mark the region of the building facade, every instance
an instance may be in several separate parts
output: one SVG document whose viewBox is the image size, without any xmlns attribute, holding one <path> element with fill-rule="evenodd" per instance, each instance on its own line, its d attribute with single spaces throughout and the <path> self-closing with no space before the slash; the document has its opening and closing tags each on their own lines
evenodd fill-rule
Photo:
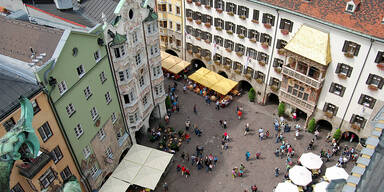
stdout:
<svg viewBox="0 0 384 192">
<path fill-rule="evenodd" d="M 142 8 L 141 1 L 135 0 L 121 0 L 115 11 L 116 18 L 113 24 L 108 24 L 105 20 L 105 38 L 114 70 L 114 74 L 119 91 L 121 100 L 129 129 L 133 140 L 136 140 L 137 132 L 147 133 L 150 118 L 160 118 L 164 117 L 166 113 L 165 102 L 164 79 L 161 66 L 159 32 L 157 24 L 157 15 L 152 8 L 156 5 L 154 1 L 146 1 L 146 7 Z"/>
<path fill-rule="evenodd" d="M 17 122 L 20 117 L 20 106 L 17 99 L 21 96 L 29 98 L 33 106 L 34 116 L 32 124 L 40 143 L 40 151 L 37 158 L 33 159 L 30 163 L 26 162 L 24 163 L 20 160 L 16 161 L 10 176 L 10 188 L 12 192 L 35 191 L 40 191 L 47 188 L 50 192 L 62 187 L 63 182 L 73 175 L 80 181 L 82 180 L 71 154 L 49 102 L 47 95 L 43 93 L 43 89 L 34 82 L 27 81 L 16 77 L 18 75 L 9 71 L 1 70 L 0 88 L 2 93 L 0 129 L 0 137 L 4 136 Z M 86 186 L 81 185 L 84 191 Z M 7 100 L 3 98 L 8 97 Z"/>
<path fill-rule="evenodd" d="M 163 0 L 159 0 L 161 1 L 156 1 L 156 5 L 158 16 L 159 27 L 160 43 L 161 50 L 180 57 L 180 58 L 184 58 L 185 51 L 183 46 L 184 28 L 184 19 L 183 15 L 184 11 L 183 2 L 182 0 L 169 0 L 167 1 Z"/>
<path fill-rule="evenodd" d="M 206 67 L 241 83 L 246 81 L 254 88 L 257 94 L 257 102 L 264 104 L 275 98 L 287 104 L 286 113 L 297 112 L 307 120 L 314 118 L 319 124 L 324 125 L 332 129 L 341 128 L 342 132 L 348 132 L 353 133 L 360 137 L 366 138 L 371 130 L 365 129 L 365 125 L 378 102 L 382 102 L 384 98 L 380 91 L 383 86 L 384 70 L 383 72 L 384 29 L 382 9 L 372 9 L 377 6 L 379 2 L 359 2 L 351 1 L 343 3 L 328 2 L 323 4 L 319 1 L 296 2 L 291 5 L 280 2 L 265 0 L 261 1 L 185 0 L 185 32 L 186 60 L 196 63 L 203 63 Z M 284 48 L 304 26 L 329 35 L 329 41 L 330 63 L 320 64 L 301 52 L 294 53 Z M 327 10 L 331 8 L 332 12 L 328 15 L 319 10 Z M 294 79 L 298 83 L 289 88 L 288 83 L 292 83 Z M 201 5 L 209 4 L 214 9 L 208 9 Z M 298 64 L 293 68 L 289 68 L 292 63 Z M 364 19 L 368 13 L 370 19 Z M 325 8 L 325 4 L 331 7 Z"/>
</svg>

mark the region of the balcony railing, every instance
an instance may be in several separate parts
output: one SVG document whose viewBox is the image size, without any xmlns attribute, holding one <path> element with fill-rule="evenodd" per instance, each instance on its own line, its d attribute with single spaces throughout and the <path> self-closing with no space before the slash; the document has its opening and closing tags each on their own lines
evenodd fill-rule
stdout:
<svg viewBox="0 0 384 192">
<path fill-rule="evenodd" d="M 29 179 L 33 179 L 34 176 L 51 160 L 51 156 L 46 152 L 40 152 L 40 155 L 36 158 L 35 159 L 31 159 L 31 162 L 18 165 L 20 174 Z"/>
<path fill-rule="evenodd" d="M 286 75 L 294 78 L 298 80 L 307 84 L 308 85 L 317 89 L 321 88 L 323 84 L 323 80 L 320 81 L 307 76 L 292 69 L 286 66 L 283 66 L 283 68 L 282 73 Z"/>
<path fill-rule="evenodd" d="M 282 89 L 280 89 L 279 93 L 279 98 L 281 98 L 281 100 L 286 102 L 294 106 L 296 106 L 302 109 L 304 109 L 303 111 L 312 113 L 313 112 L 315 108 L 315 104 L 310 103 L 300 98 L 297 98 L 297 97 L 286 92 Z"/>
</svg>

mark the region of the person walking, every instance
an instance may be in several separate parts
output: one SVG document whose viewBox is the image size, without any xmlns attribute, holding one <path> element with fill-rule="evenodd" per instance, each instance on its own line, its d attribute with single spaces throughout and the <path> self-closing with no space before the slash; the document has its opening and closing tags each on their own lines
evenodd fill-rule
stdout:
<svg viewBox="0 0 384 192">
<path fill-rule="evenodd" d="M 168 184 L 165 182 L 164 181 L 163 187 L 163 191 L 166 192 L 168 191 Z"/>
<path fill-rule="evenodd" d="M 240 110 L 238 110 L 237 114 L 238 116 L 239 121 L 240 120 L 242 115 L 242 111 Z"/>
<path fill-rule="evenodd" d="M 278 177 L 279 175 L 279 170 L 280 170 L 277 166 L 275 169 L 275 177 Z"/>
<path fill-rule="evenodd" d="M 246 136 L 248 134 L 249 130 L 249 123 L 246 123 L 245 128 L 244 136 Z"/>
<path fill-rule="evenodd" d="M 249 151 L 247 151 L 245 155 L 246 159 L 246 161 L 249 161 L 249 159 L 251 155 Z"/>
<path fill-rule="evenodd" d="M 185 95 L 187 88 L 187 86 L 185 84 L 183 88 L 183 92 Z"/>
<path fill-rule="evenodd" d="M 196 104 L 194 104 L 193 109 L 194 112 L 197 116 L 197 109 Z"/>
<path fill-rule="evenodd" d="M 218 99 L 216 102 L 216 110 L 220 110 L 220 103 Z"/>
<path fill-rule="evenodd" d="M 185 123 L 185 127 L 186 131 L 188 131 L 190 127 L 191 122 L 190 121 L 188 118 Z"/>
<path fill-rule="evenodd" d="M 227 121 L 225 119 L 223 122 L 223 128 L 226 129 L 227 129 Z"/>
</svg>

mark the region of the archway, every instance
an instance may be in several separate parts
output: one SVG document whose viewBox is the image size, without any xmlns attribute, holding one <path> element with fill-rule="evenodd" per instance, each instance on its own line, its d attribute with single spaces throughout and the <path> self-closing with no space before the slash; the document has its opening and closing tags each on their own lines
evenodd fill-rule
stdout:
<svg viewBox="0 0 384 192">
<path fill-rule="evenodd" d="M 333 128 L 331 123 L 329 121 L 321 119 L 322 120 L 318 120 L 316 124 L 316 129 L 324 129 L 330 131 L 332 131 Z"/>
<path fill-rule="evenodd" d="M 242 91 L 248 92 L 252 87 L 252 86 L 249 82 L 245 80 L 241 80 L 240 82 L 239 80 L 239 89 Z"/>
<path fill-rule="evenodd" d="M 177 53 L 174 51 L 170 49 L 166 49 L 168 50 L 165 50 L 165 52 L 174 56 L 177 56 L 178 57 Z"/>
<path fill-rule="evenodd" d="M 275 105 L 279 105 L 279 98 L 276 94 L 272 93 L 270 93 L 267 95 L 267 99 L 266 104 L 269 105 L 267 104 Z"/>
<path fill-rule="evenodd" d="M 191 63 L 193 67 L 192 66 L 193 71 L 195 71 L 201 68 L 202 67 L 206 68 L 206 66 L 203 61 L 202 61 L 199 59 L 193 59 L 191 62 Z"/>
<path fill-rule="evenodd" d="M 138 143 L 139 145 L 144 138 L 145 140 L 144 126 L 142 126 L 139 130 L 135 132 L 135 137 L 137 145 Z"/>
<path fill-rule="evenodd" d="M 306 113 L 298 108 L 296 108 L 296 111 L 297 119 L 302 119 L 306 120 L 307 118 L 307 113 Z"/>
<path fill-rule="evenodd" d="M 359 142 L 359 138 L 358 135 L 353 132 L 349 131 L 345 131 L 342 135 L 341 139 L 345 141 L 354 142 Z"/>
<path fill-rule="evenodd" d="M 228 75 L 223 71 L 219 71 L 218 74 L 226 78 L 228 78 Z"/>
</svg>

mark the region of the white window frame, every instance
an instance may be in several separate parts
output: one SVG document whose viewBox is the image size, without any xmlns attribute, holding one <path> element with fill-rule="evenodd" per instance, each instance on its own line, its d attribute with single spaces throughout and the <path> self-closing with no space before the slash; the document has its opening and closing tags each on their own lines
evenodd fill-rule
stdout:
<svg viewBox="0 0 384 192">
<path fill-rule="evenodd" d="M 139 66 L 142 62 L 141 53 L 140 52 L 136 54 L 135 57 L 135 61 L 137 66 Z"/>
<path fill-rule="evenodd" d="M 99 115 L 96 109 L 96 107 L 92 107 L 91 111 L 90 109 L 92 119 L 95 121 L 97 118 L 98 120 Z"/>
<path fill-rule="evenodd" d="M 55 174 L 53 172 L 52 168 L 50 167 L 39 179 L 41 186 L 42 184 L 43 189 L 45 189 L 51 185 L 54 181 L 56 178 Z M 44 184 L 45 183 L 47 184 Z"/>
<path fill-rule="evenodd" d="M 98 51 L 94 52 L 93 56 L 94 55 L 95 62 L 98 63 L 101 59 L 101 55 L 100 50 L 96 50 Z"/>
<path fill-rule="evenodd" d="M 82 136 L 84 132 L 81 126 L 81 124 L 77 124 L 75 128 L 74 129 L 75 135 L 78 140 L 81 136 Z"/>
<path fill-rule="evenodd" d="M 89 145 L 88 144 L 85 148 L 84 146 L 82 153 L 83 151 L 84 159 L 87 159 L 91 154 L 91 150 Z"/>
<path fill-rule="evenodd" d="M 105 72 L 103 70 L 99 75 L 101 83 L 103 84 L 107 79 L 105 76 Z"/>
<path fill-rule="evenodd" d="M 66 108 L 67 113 L 70 118 L 76 111 L 76 110 L 73 104 L 71 103 L 67 105 Z"/>
<path fill-rule="evenodd" d="M 114 124 L 117 120 L 116 114 L 114 111 L 111 116 L 112 123 Z"/>
<path fill-rule="evenodd" d="M 84 91 L 85 96 L 87 100 L 93 95 L 91 90 L 90 87 L 91 86 L 87 86 L 83 91 Z"/>
<path fill-rule="evenodd" d="M 38 131 L 43 141 L 44 142 L 48 140 L 53 134 L 48 122 L 45 122 L 39 129 L 38 127 Z"/>
<path fill-rule="evenodd" d="M 85 75 L 85 70 L 83 65 L 80 65 L 80 66 L 76 68 L 77 73 L 80 79 L 81 78 Z"/>
<path fill-rule="evenodd" d="M 112 101 L 111 96 L 109 91 L 105 94 L 106 102 L 108 104 Z"/>
<path fill-rule="evenodd" d="M 142 76 L 140 76 L 139 80 L 139 84 L 140 88 L 144 87 L 145 83 L 145 79 L 143 74 Z"/>
<path fill-rule="evenodd" d="M 138 42 L 138 36 L 137 31 L 132 31 L 132 43 L 135 44 Z"/>
<path fill-rule="evenodd" d="M 65 80 L 61 81 L 58 85 L 58 89 L 61 96 L 62 95 L 67 91 L 67 86 Z"/>
<path fill-rule="evenodd" d="M 100 141 L 102 141 L 105 137 L 106 136 L 105 132 L 103 128 L 101 128 L 97 133 L 98 136 Z"/>
<path fill-rule="evenodd" d="M 52 158 L 53 159 L 55 164 L 57 164 L 62 158 L 63 160 L 63 154 L 59 146 L 55 147 L 51 152 Z"/>
<path fill-rule="evenodd" d="M 93 177 L 91 178 L 95 178 L 98 172 L 99 172 L 99 168 L 98 168 L 96 163 L 94 163 L 94 165 L 89 169 L 90 175 Z"/>
<path fill-rule="evenodd" d="M 142 99 L 142 103 L 144 107 L 147 106 L 148 106 L 149 102 L 148 103 L 148 98 L 149 94 L 148 93 L 144 95 Z"/>
<path fill-rule="evenodd" d="M 113 153 L 111 147 L 107 147 L 106 152 L 105 150 L 105 154 L 109 159 L 113 159 Z"/>
</svg>

